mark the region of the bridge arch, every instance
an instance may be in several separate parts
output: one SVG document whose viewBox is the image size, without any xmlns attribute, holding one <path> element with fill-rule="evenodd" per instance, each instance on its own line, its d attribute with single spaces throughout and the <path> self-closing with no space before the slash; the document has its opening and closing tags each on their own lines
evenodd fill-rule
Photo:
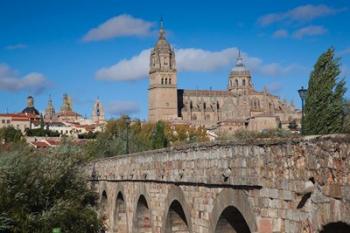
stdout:
<svg viewBox="0 0 350 233">
<path fill-rule="evenodd" d="M 313 213 L 313 217 L 311 221 L 314 223 L 314 228 L 317 232 L 324 233 L 328 233 L 332 232 L 337 233 L 342 233 L 341 229 L 350 229 L 345 227 L 347 226 L 350 227 L 350 210 L 346 204 L 342 201 L 325 197 L 322 193 L 318 193 L 319 197 L 323 197 L 323 201 L 328 204 L 321 203 L 323 204 L 317 204 L 318 206 L 317 210 Z M 338 231 L 331 231 L 332 228 L 341 230 Z M 350 232 L 349 230 L 344 232 Z"/>
<path fill-rule="evenodd" d="M 346 233 L 350 232 L 350 225 L 344 222 L 332 222 L 334 223 L 330 223 L 324 226 L 320 232 L 321 233 Z"/>
<path fill-rule="evenodd" d="M 107 191 L 106 190 L 102 190 L 100 197 L 99 210 L 102 221 L 103 227 L 103 231 L 101 232 L 109 231 L 110 227 L 109 211 L 108 198 Z"/>
<path fill-rule="evenodd" d="M 116 194 L 114 207 L 113 216 L 113 232 L 117 233 L 128 233 L 128 228 L 127 211 L 125 195 L 123 193 L 123 188 L 119 187 L 116 190 Z"/>
<path fill-rule="evenodd" d="M 221 191 L 217 197 L 214 202 L 214 206 L 210 218 L 210 232 L 217 233 L 246 233 L 257 232 L 256 219 L 250 204 L 246 195 L 243 190 L 224 189 L 226 190 Z"/>
<path fill-rule="evenodd" d="M 190 209 L 186 202 L 185 197 L 181 188 L 175 185 L 171 185 L 169 189 L 168 188 L 168 193 L 167 197 L 165 201 L 165 208 L 164 213 L 162 216 L 162 226 L 161 233 L 173 233 L 172 228 L 182 229 L 178 231 L 192 233 L 192 227 Z"/>
<path fill-rule="evenodd" d="M 132 231 L 132 233 L 151 233 L 155 231 L 153 231 L 152 216 L 152 209 L 150 201 L 151 200 L 148 194 L 144 184 L 139 184 L 138 186 L 137 195 L 135 195 L 133 212 Z"/>
</svg>

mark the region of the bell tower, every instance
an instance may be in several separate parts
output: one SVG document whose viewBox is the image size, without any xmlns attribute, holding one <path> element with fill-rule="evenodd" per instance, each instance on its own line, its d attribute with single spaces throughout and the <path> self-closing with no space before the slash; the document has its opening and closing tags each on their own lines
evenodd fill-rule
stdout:
<svg viewBox="0 0 350 233">
<path fill-rule="evenodd" d="M 232 70 L 229 77 L 228 88 L 229 91 L 239 96 L 247 95 L 248 94 L 253 90 L 253 86 L 252 84 L 250 71 L 246 68 L 243 62 L 243 59 L 241 55 L 240 51 L 238 51 L 238 55 L 235 66 Z"/>
<path fill-rule="evenodd" d="M 177 86 L 175 54 L 175 53 L 165 38 L 165 32 L 163 26 L 163 21 L 161 20 L 158 40 L 154 48 L 152 49 L 150 57 L 149 83 L 148 94 L 148 120 L 151 122 L 156 122 L 160 120 L 164 120 L 166 121 L 178 118 Z"/>
</svg>

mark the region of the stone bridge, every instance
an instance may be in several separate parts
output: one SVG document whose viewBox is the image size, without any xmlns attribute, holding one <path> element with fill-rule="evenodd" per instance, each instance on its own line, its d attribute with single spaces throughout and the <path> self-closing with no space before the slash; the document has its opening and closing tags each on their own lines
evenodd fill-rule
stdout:
<svg viewBox="0 0 350 233">
<path fill-rule="evenodd" d="M 287 139 L 269 139 L 250 142 L 219 142 L 164 149 L 97 160 L 88 165 L 87 170 L 91 187 L 99 193 L 99 209 L 107 228 L 105 232 L 134 233 L 241 233 L 301 232 L 305 233 L 350 232 L 350 179 L 350 137 L 342 135 Z"/>
</svg>

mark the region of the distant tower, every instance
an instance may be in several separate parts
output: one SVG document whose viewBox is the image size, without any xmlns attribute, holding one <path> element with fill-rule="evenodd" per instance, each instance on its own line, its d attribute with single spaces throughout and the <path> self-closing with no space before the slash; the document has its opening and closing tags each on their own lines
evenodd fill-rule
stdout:
<svg viewBox="0 0 350 233">
<path fill-rule="evenodd" d="M 97 99 L 94 105 L 92 114 L 92 118 L 93 122 L 97 122 L 98 123 L 102 121 L 104 121 L 105 116 L 104 112 L 104 108 L 103 108 L 102 104 L 99 99 Z"/>
<path fill-rule="evenodd" d="M 47 107 L 45 110 L 44 119 L 48 121 L 52 121 L 55 115 L 55 111 L 51 97 L 50 95 Z"/>
<path fill-rule="evenodd" d="M 161 20 L 160 24 L 159 37 L 157 42 L 154 48 L 151 52 L 150 59 L 149 84 L 149 91 L 148 102 L 149 100 L 148 118 L 150 122 L 155 122 L 159 120 L 168 120 L 178 118 L 177 88 L 175 53 L 167 41 L 165 37 L 165 32 L 163 26 L 163 21 Z"/>
<path fill-rule="evenodd" d="M 34 98 L 32 96 L 28 96 L 27 99 L 27 104 L 26 108 L 22 110 L 22 114 L 23 113 L 27 114 L 40 115 L 39 111 L 34 107 Z"/>
<path fill-rule="evenodd" d="M 229 77 L 228 88 L 229 91 L 235 94 L 240 96 L 242 95 L 246 95 L 252 91 L 253 90 L 253 86 L 252 84 L 250 71 L 246 68 L 243 62 L 243 59 L 239 50 L 235 67 L 232 70 Z"/>
<path fill-rule="evenodd" d="M 72 101 L 70 97 L 66 94 L 64 94 L 63 99 L 63 105 L 61 107 L 61 111 L 64 112 L 69 112 L 73 111 L 72 108 Z"/>
</svg>

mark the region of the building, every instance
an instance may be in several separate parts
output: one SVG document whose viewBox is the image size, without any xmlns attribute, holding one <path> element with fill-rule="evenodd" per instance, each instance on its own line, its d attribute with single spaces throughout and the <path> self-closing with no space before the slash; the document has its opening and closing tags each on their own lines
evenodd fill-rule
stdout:
<svg viewBox="0 0 350 233">
<path fill-rule="evenodd" d="M 19 129 L 24 134 L 26 130 L 26 129 L 35 128 L 38 124 L 39 126 L 40 119 L 40 115 L 39 111 L 35 108 L 34 103 L 34 99 L 32 96 L 28 96 L 27 99 L 27 104 L 25 108 L 19 113 L 10 113 L 0 114 L 0 128 L 8 127 L 12 127 L 16 129 Z"/>
<path fill-rule="evenodd" d="M 150 55 L 149 81 L 148 96 L 148 118 L 150 122 L 156 122 L 160 120 L 175 122 L 179 122 L 190 123 L 191 125 L 202 126 L 220 131 L 232 131 L 243 129 L 258 131 L 265 129 L 272 129 L 280 127 L 287 128 L 289 124 L 293 121 L 300 123 L 301 113 L 293 105 L 281 100 L 267 91 L 269 90 L 258 91 L 254 88 L 250 71 L 245 67 L 243 59 L 239 52 L 236 63 L 229 75 L 226 90 L 189 90 L 177 88 L 177 75 L 175 53 L 171 46 L 165 38 L 165 33 L 162 22 L 161 23 L 158 40 Z"/>
<path fill-rule="evenodd" d="M 53 103 L 51 97 L 50 95 L 47 108 L 45 110 L 44 116 L 45 122 L 51 122 L 55 120 L 55 109 L 53 105 Z"/>
<path fill-rule="evenodd" d="M 26 130 L 27 129 L 35 127 L 39 124 L 40 118 L 40 116 L 26 113 L 9 113 L 7 114 L 0 114 L 0 128 L 11 127 L 18 129 L 24 134 Z"/>
<path fill-rule="evenodd" d="M 27 99 L 27 104 L 26 109 L 25 107 L 22 111 L 22 113 L 27 114 L 36 115 L 40 115 L 39 111 L 34 107 L 34 98 L 32 96 L 28 96 Z"/>
<path fill-rule="evenodd" d="M 105 114 L 103 106 L 99 99 L 97 99 L 94 105 L 92 115 L 92 120 L 93 122 L 98 124 L 99 123 L 104 122 L 105 118 Z"/>
<path fill-rule="evenodd" d="M 63 121 L 70 122 L 77 122 L 81 120 L 83 120 L 83 118 L 80 114 L 73 111 L 73 105 L 71 97 L 66 94 L 64 94 L 63 97 L 63 103 L 60 110 L 56 115 L 57 120 L 61 122 Z"/>
</svg>

